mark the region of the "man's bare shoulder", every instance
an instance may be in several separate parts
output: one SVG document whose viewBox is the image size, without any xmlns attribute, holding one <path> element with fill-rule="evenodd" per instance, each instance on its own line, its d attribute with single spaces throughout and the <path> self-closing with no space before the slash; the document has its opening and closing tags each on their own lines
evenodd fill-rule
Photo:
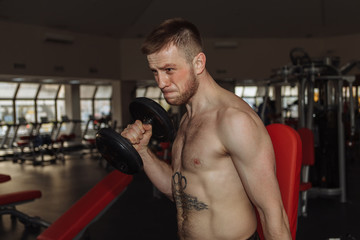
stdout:
<svg viewBox="0 0 360 240">
<path fill-rule="evenodd" d="M 235 102 L 230 102 L 229 104 L 225 104 L 218 109 L 217 116 L 217 121 L 220 128 L 248 128 L 257 127 L 262 124 L 261 120 L 256 113 L 247 103 L 242 100 Z"/>
<path fill-rule="evenodd" d="M 266 128 L 257 114 L 247 103 L 243 102 L 238 104 L 230 104 L 223 108 L 219 109 L 217 119 L 217 125 L 218 135 L 225 148 L 231 151 L 238 150 L 242 146 L 249 146 L 246 148 L 250 149 L 249 145 L 252 146 L 257 146 L 261 144 L 265 139 L 266 142 L 268 138 Z"/>
</svg>

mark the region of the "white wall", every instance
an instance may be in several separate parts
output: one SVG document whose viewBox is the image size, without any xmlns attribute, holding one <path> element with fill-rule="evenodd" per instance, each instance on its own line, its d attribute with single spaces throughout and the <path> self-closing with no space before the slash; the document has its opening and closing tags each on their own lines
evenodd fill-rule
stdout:
<svg viewBox="0 0 360 240">
<path fill-rule="evenodd" d="M 148 68 L 146 58 L 139 50 L 144 39 L 140 38 L 118 40 L 111 38 L 82 34 L 35 26 L 5 22 L 0 21 L 0 30 L 1 34 L 0 43 L 0 74 L 16 74 L 47 76 L 57 76 L 108 79 L 135 80 L 145 80 L 154 78 Z M 261 80 L 267 78 L 272 74 L 272 70 L 282 67 L 290 62 L 289 53 L 293 47 L 302 47 L 313 57 L 319 57 L 329 55 L 341 57 L 342 63 L 355 59 L 359 59 L 360 53 L 359 41 L 360 35 L 351 35 L 327 38 L 277 39 L 273 38 L 265 39 L 216 39 L 212 38 L 204 40 L 208 69 L 213 76 L 218 79 L 225 79 L 229 78 L 238 80 L 249 79 Z M 44 42 L 46 34 L 54 34 L 73 39 L 73 44 L 68 45 Z M 236 43 L 236 48 L 218 48 L 214 45 L 225 42 Z M 14 63 L 26 64 L 26 69 L 14 69 Z M 65 71 L 58 71 L 53 68 L 57 66 L 63 66 Z M 95 73 L 89 72 L 90 67 L 99 71 Z"/>
<path fill-rule="evenodd" d="M 324 49 L 330 51 L 333 55 L 340 56 L 343 63 L 353 60 L 360 60 L 360 34 L 356 34 L 358 35 L 352 35 L 335 37 L 329 38 L 324 41 Z"/>
<path fill-rule="evenodd" d="M 3 22 L 0 21 L 0 30 L 1 34 L 0 41 L 0 74 L 15 74 L 49 76 L 81 77 L 96 78 L 119 78 L 120 72 L 119 66 L 120 64 L 119 45 L 117 39 L 74 33 L 47 28 L 35 26 Z M 49 34 L 67 38 L 73 40 L 73 44 L 62 44 L 45 42 L 45 38 Z M 14 69 L 14 63 L 27 65 L 25 69 Z M 90 73 L 89 68 L 94 68 L 99 71 L 96 73 Z M 64 72 L 54 69 L 59 66 L 64 68 Z"/>
<path fill-rule="evenodd" d="M 120 66 L 121 72 L 121 80 L 146 80 L 153 79 L 153 76 L 150 70 L 149 70 L 147 61 L 145 56 L 140 52 L 141 45 L 144 39 L 139 38 L 135 39 L 120 39 L 120 46 L 121 68 Z"/>
<path fill-rule="evenodd" d="M 259 80 L 268 79 L 274 69 L 278 69 L 290 63 L 289 53 L 293 48 L 298 47 L 304 48 L 311 57 L 317 58 L 327 56 L 339 56 L 341 59 L 341 64 L 345 64 L 347 61 L 360 58 L 360 35 L 345 36 L 328 38 L 277 39 L 273 38 L 265 39 L 204 39 L 205 52 L 207 57 L 207 68 L 214 78 L 219 79 L 232 79 L 241 80 L 248 79 Z M 146 58 L 140 52 L 140 48 L 142 39 L 120 39 L 121 65 L 121 80 L 151 79 L 152 75 L 147 66 Z M 235 43 L 237 46 L 233 48 L 218 48 L 214 45 L 224 42 Z"/>
<path fill-rule="evenodd" d="M 135 86 L 132 82 L 138 80 L 146 80 L 153 79 L 152 73 L 148 68 L 146 57 L 141 54 L 140 49 L 143 39 L 139 38 L 133 39 L 118 39 L 75 33 L 42 27 L 5 22 L 0 21 L 0 75 L 13 75 L 75 77 L 89 79 L 93 81 L 104 79 L 114 80 L 114 89 L 113 107 L 114 119 L 118 120 L 119 125 L 123 124 L 122 120 L 127 119 L 123 112 L 127 112 L 126 105 Z M 279 39 L 265 39 L 205 39 L 204 44 L 207 57 L 207 68 L 215 79 L 229 79 L 242 80 L 246 79 L 261 80 L 266 79 L 272 74 L 272 70 L 280 68 L 290 63 L 289 52 L 293 47 L 303 47 L 311 57 L 332 56 L 340 56 L 342 65 L 348 61 L 360 58 L 360 35 L 351 35 L 325 38 Z M 47 34 L 54 34 L 73 39 L 72 45 L 49 43 L 44 41 Z M 218 48 L 214 45 L 224 42 L 237 45 L 233 48 Z M 14 69 L 14 63 L 27 65 L 25 69 Z M 56 71 L 55 66 L 63 66 L 65 71 Z M 95 73 L 89 72 L 90 67 L 99 71 Z M 120 80 L 123 84 L 115 83 Z"/>
</svg>

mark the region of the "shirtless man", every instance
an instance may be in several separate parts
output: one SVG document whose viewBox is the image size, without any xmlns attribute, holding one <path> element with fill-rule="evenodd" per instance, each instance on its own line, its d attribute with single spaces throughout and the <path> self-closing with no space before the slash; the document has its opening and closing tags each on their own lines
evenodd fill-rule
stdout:
<svg viewBox="0 0 360 240">
<path fill-rule="evenodd" d="M 176 203 L 177 208 L 178 230 L 179 238 L 183 240 L 227 240 L 258 239 L 256 231 L 257 223 L 254 207 L 258 210 L 266 239 L 282 240 L 291 238 L 287 216 L 283 207 L 275 172 L 275 161 L 272 145 L 266 129 L 256 113 L 240 98 L 219 86 L 205 69 L 206 60 L 198 30 L 193 24 L 181 19 L 171 19 L 164 22 L 149 35 L 142 46 L 142 52 L 147 55 L 149 66 L 159 87 L 162 91 L 167 102 L 172 105 L 185 105 L 187 110 L 181 120 L 178 132 L 173 144 L 171 165 L 159 160 L 147 146 L 152 133 L 151 125 L 143 124 L 138 120 L 123 131 L 122 135 L 130 140 L 143 159 L 144 170 L 155 186 L 168 197 Z"/>
</svg>

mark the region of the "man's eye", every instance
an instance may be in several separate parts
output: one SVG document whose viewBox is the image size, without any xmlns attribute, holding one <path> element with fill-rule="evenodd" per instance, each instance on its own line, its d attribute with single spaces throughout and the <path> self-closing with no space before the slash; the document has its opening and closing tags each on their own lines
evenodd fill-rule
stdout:
<svg viewBox="0 0 360 240">
<path fill-rule="evenodd" d="M 174 69 L 172 68 L 166 68 L 166 70 L 165 68 L 166 72 L 170 72 Z"/>
</svg>

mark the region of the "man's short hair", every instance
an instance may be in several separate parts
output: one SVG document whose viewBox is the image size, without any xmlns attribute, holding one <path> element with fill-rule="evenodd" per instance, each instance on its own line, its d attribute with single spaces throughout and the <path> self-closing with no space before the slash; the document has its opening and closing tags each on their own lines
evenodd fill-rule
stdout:
<svg viewBox="0 0 360 240">
<path fill-rule="evenodd" d="M 188 62 L 191 62 L 195 56 L 199 53 L 203 51 L 202 41 L 201 38 L 200 33 L 196 26 L 190 22 L 181 18 L 174 18 L 166 20 L 153 30 L 147 37 L 142 45 L 141 50 L 143 54 L 148 55 L 158 52 L 166 47 L 168 47 L 172 44 L 177 47 L 185 53 L 185 57 Z"/>
</svg>

